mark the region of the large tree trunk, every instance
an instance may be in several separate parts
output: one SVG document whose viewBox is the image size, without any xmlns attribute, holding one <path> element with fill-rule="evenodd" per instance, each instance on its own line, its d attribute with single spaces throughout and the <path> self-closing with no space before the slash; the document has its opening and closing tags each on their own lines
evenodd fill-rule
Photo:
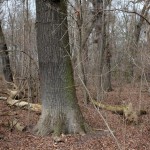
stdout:
<svg viewBox="0 0 150 150">
<path fill-rule="evenodd" d="M 11 69 L 10 64 L 9 55 L 5 39 L 2 29 L 1 24 L 1 20 L 0 23 L 0 48 L 2 60 L 2 64 L 4 77 L 7 82 L 13 82 L 13 78 Z"/>
<path fill-rule="evenodd" d="M 46 135 L 50 133 L 54 133 L 54 135 L 59 135 L 62 133 L 84 133 L 83 118 L 78 105 L 75 90 L 73 76 L 72 67 L 70 57 L 70 51 L 68 35 L 67 28 L 67 8 L 65 0 L 56 3 L 49 1 L 36 0 L 37 20 L 36 24 L 37 26 L 37 44 L 39 60 L 40 78 L 41 93 L 42 105 L 42 114 L 40 119 L 35 130 L 37 134 L 42 135 Z"/>
</svg>

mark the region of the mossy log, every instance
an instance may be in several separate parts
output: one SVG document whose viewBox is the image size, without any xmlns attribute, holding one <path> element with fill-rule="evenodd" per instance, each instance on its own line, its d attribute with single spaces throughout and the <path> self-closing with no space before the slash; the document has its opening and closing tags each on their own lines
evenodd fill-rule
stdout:
<svg viewBox="0 0 150 150">
<path fill-rule="evenodd" d="M 130 103 L 127 105 L 120 105 L 120 106 L 118 105 L 114 106 L 106 104 L 104 104 L 100 102 L 98 102 L 94 100 L 91 101 L 91 102 L 98 107 L 102 109 L 104 109 L 120 115 L 124 115 L 125 118 L 128 123 L 133 123 L 138 124 L 138 122 L 139 116 L 148 113 L 144 110 L 141 110 L 138 112 L 133 109 L 132 103 Z"/>
<path fill-rule="evenodd" d="M 119 113 L 117 114 L 123 115 L 124 114 L 124 110 L 128 107 L 126 106 L 124 106 L 120 105 L 122 106 L 118 105 L 114 106 L 106 104 L 104 104 L 100 102 L 94 100 L 90 101 L 95 105 L 102 109 L 104 109 L 110 111 L 114 113 Z"/>
</svg>

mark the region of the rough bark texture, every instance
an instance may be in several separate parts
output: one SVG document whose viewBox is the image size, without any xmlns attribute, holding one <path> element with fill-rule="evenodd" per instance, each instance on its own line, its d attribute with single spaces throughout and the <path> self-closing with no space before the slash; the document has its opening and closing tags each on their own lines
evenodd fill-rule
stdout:
<svg viewBox="0 0 150 150">
<path fill-rule="evenodd" d="M 36 24 L 37 30 L 37 44 L 39 60 L 40 76 L 41 93 L 42 105 L 42 114 L 38 123 L 35 129 L 36 133 L 40 135 L 46 135 L 52 133 L 55 135 L 59 135 L 62 133 L 84 133 L 84 128 L 82 115 L 78 106 L 75 91 L 73 76 L 72 67 L 70 58 L 68 33 L 67 24 L 67 9 L 66 2 L 62 0 L 60 3 L 57 3 L 40 0 L 36 0 L 37 20 Z"/>
<path fill-rule="evenodd" d="M 2 65 L 4 77 L 7 82 L 13 82 L 13 78 L 11 70 L 10 65 L 9 55 L 7 47 L 4 36 L 1 25 L 1 21 L 0 24 L 0 49 L 1 53 L 0 54 L 2 58 Z"/>
</svg>

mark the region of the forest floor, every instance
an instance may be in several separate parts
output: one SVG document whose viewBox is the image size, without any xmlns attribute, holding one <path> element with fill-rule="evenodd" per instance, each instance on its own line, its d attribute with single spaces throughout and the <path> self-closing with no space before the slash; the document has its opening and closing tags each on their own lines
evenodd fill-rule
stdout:
<svg viewBox="0 0 150 150">
<path fill-rule="evenodd" d="M 150 93 L 144 91 L 140 93 L 140 89 L 139 82 L 133 86 L 129 85 L 128 84 L 121 88 L 114 84 L 114 91 L 107 93 L 104 103 L 114 105 L 118 105 L 123 103 L 127 104 L 130 102 L 132 102 L 134 108 L 138 109 L 140 104 L 142 109 L 146 109 L 148 113 L 145 115 L 140 116 L 139 120 L 139 124 L 136 125 L 132 124 L 127 124 L 123 117 L 124 116 L 117 115 L 105 110 L 96 110 L 92 104 L 87 105 L 89 106 L 84 105 L 82 96 L 80 91 L 77 87 L 77 93 L 79 101 L 80 106 L 85 119 L 88 124 L 97 130 L 97 132 L 89 133 L 84 136 L 76 135 L 65 135 L 63 142 L 55 143 L 50 135 L 45 137 L 41 137 L 33 135 L 29 130 L 22 132 L 18 131 L 15 129 L 10 128 L 5 125 L 7 122 L 16 118 L 18 119 L 20 123 L 26 126 L 34 126 L 39 118 L 39 114 L 21 108 L 9 106 L 7 105 L 5 100 L 0 100 L 0 150 L 118 150 L 118 144 L 121 150 L 150 150 Z M 111 130 L 113 130 L 114 138 L 110 133 L 104 121 L 101 116 L 102 114 Z M 0 96 L 8 96 L 3 93 L 5 89 L 3 87 L 1 82 L 0 85 Z"/>
</svg>

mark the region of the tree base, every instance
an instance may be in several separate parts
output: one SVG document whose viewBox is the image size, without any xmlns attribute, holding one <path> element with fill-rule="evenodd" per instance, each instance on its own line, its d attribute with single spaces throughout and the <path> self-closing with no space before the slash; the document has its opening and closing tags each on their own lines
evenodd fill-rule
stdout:
<svg viewBox="0 0 150 150">
<path fill-rule="evenodd" d="M 75 114 L 74 116 L 74 112 L 71 112 L 71 111 L 66 114 L 64 113 L 54 114 L 56 113 L 50 113 L 48 110 L 47 112 L 43 111 L 38 123 L 37 124 L 34 129 L 34 133 L 37 135 L 43 136 L 51 134 L 54 136 L 60 136 L 62 134 L 78 134 L 83 135 L 85 134 L 85 130 L 84 123 L 79 119 L 81 118 L 77 118 Z"/>
</svg>

